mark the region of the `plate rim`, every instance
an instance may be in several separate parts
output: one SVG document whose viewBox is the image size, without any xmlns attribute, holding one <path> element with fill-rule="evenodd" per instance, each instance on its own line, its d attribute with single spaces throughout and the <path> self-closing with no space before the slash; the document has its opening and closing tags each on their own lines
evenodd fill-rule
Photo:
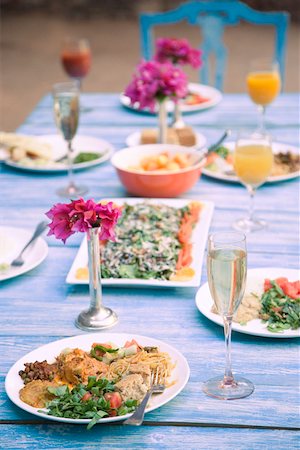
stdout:
<svg viewBox="0 0 300 450">
<path fill-rule="evenodd" d="M 61 418 L 37 412 L 40 408 L 35 408 L 23 402 L 19 397 L 18 385 L 15 389 L 15 384 L 11 381 L 11 377 L 18 375 L 18 371 L 22 368 L 27 358 L 35 358 L 35 354 L 42 351 L 46 355 L 47 350 L 51 350 L 51 348 L 61 344 L 61 351 L 74 341 L 75 343 L 83 339 L 86 343 L 95 341 L 97 338 L 112 341 L 115 335 L 119 339 L 123 338 L 124 342 L 129 338 L 147 342 L 150 346 L 155 344 L 165 351 L 171 351 L 172 354 L 178 358 L 174 361 L 176 365 L 180 362 L 181 371 L 177 373 L 181 377 L 183 373 L 182 381 L 178 380 L 178 385 L 175 391 L 156 405 L 151 405 L 146 409 L 146 413 L 150 412 L 161 407 L 173 399 L 185 388 L 190 376 L 190 368 L 186 357 L 175 347 L 162 340 L 143 335 L 132 333 L 120 333 L 98 332 L 99 333 L 80 334 L 56 340 L 38 347 L 19 358 L 10 368 L 5 377 L 5 391 L 8 397 L 13 403 L 24 411 L 44 419 L 65 423 L 76 424 L 88 424 L 91 419 L 77 419 Z M 110 417 L 101 419 L 97 424 L 121 421 L 131 416 L 132 412 L 122 416 Z M 12 388 L 10 384 L 12 382 Z"/>
<path fill-rule="evenodd" d="M 74 139 L 79 138 L 79 139 L 86 138 L 95 140 L 95 143 L 97 140 L 99 144 L 107 146 L 107 151 L 99 158 L 95 160 L 79 163 L 73 166 L 73 170 L 76 171 L 88 169 L 96 166 L 105 162 L 109 160 L 115 151 L 115 147 L 111 143 L 104 139 L 93 136 L 84 135 L 76 135 Z M 68 170 L 67 166 L 63 167 L 49 167 L 37 166 L 39 167 L 20 165 L 19 163 L 11 161 L 8 157 L 2 162 L 9 167 L 29 172 L 46 173 L 63 173 Z M 59 138 L 61 136 L 58 134 L 47 134 L 43 135 L 27 135 L 33 137 L 46 142 L 47 139 Z"/>
<path fill-rule="evenodd" d="M 203 200 L 196 198 L 157 198 L 127 197 L 110 199 L 117 203 L 120 202 L 128 202 L 133 204 L 147 200 L 153 203 L 160 202 L 158 203 L 170 204 L 178 202 L 187 203 L 194 201 L 198 201 L 206 206 L 206 216 L 202 225 L 203 227 L 202 233 L 198 233 L 202 237 L 207 237 L 199 240 L 200 248 L 199 252 L 200 256 L 197 259 L 198 263 L 196 267 L 196 272 L 194 276 L 191 280 L 185 282 L 181 281 L 158 280 L 129 279 L 124 278 L 120 279 L 114 278 L 101 280 L 101 284 L 104 286 L 125 287 L 133 287 L 170 288 L 180 288 L 199 287 L 201 281 L 202 269 L 207 238 L 212 220 L 215 206 L 214 202 L 207 200 Z M 73 274 L 77 268 L 77 260 L 81 258 L 82 254 L 86 255 L 86 236 L 84 236 L 70 267 L 66 279 L 66 284 L 77 285 L 88 285 L 88 280 L 76 280 Z M 197 227 L 192 231 L 197 236 Z M 201 225 L 201 217 L 200 215 L 199 228 Z"/>
<path fill-rule="evenodd" d="M 236 175 L 227 175 L 221 172 L 215 172 L 203 167 L 202 174 L 210 178 L 228 182 L 242 184 Z M 288 174 L 283 175 L 271 176 L 267 178 L 266 183 L 275 183 L 279 182 L 286 181 L 298 178 L 300 175 L 300 170 L 298 171 L 292 172 Z M 272 145 L 285 146 L 291 149 L 292 153 L 299 153 L 299 149 L 297 146 L 282 142 L 274 141 Z M 230 146 L 234 145 L 234 141 L 230 141 L 224 144 L 225 148 L 229 144 Z M 279 151 L 284 151 L 283 149 Z"/>
<path fill-rule="evenodd" d="M 41 236 L 39 236 L 36 241 L 35 246 L 39 245 L 42 253 L 42 256 L 32 263 L 26 268 L 26 262 L 19 268 L 20 272 L 14 274 L 10 274 L 5 275 L 5 273 L 0 275 L 0 283 L 7 280 L 12 279 L 31 271 L 37 267 L 45 260 L 48 255 L 49 251 L 49 247 L 45 239 Z M 13 229 L 20 233 L 20 230 L 25 231 L 28 236 L 28 241 L 33 233 L 29 229 L 20 227 L 8 226 L 4 225 L 0 225 L 0 229 Z"/>
<path fill-rule="evenodd" d="M 208 282 L 205 282 L 197 291 L 195 298 L 195 303 L 198 310 L 202 315 L 212 322 L 222 327 L 223 327 L 223 322 L 221 316 L 210 311 L 211 306 L 213 305 L 213 301 L 209 289 Z M 283 339 L 292 338 L 300 338 L 300 330 L 286 330 L 281 333 L 272 333 L 266 329 L 261 332 L 256 332 L 248 329 L 248 324 L 243 326 L 236 322 L 232 322 L 232 330 L 244 334 L 258 337 L 275 338 L 285 338 Z M 255 274 L 255 272 L 265 272 L 276 271 L 281 272 L 281 276 L 285 276 L 283 272 L 294 272 L 296 277 L 299 277 L 299 272 L 295 269 L 291 269 L 279 267 L 258 267 L 248 269 L 247 274 Z M 203 297 L 200 301 L 200 294 L 208 295 L 208 296 L 203 303 Z M 261 324 L 260 319 L 253 319 L 253 321 L 259 321 L 260 326 Z M 292 334 L 287 334 L 287 331 L 291 333 Z M 267 273 L 264 277 L 268 277 Z M 248 323 L 253 322 L 249 321 Z"/>
<path fill-rule="evenodd" d="M 184 105 L 182 108 L 182 113 L 186 114 L 195 112 L 202 111 L 209 109 L 215 106 L 221 102 L 223 95 L 221 91 L 216 88 L 212 86 L 206 85 L 202 83 L 190 82 L 188 84 L 188 88 L 196 93 L 197 93 L 202 89 L 206 89 L 210 91 L 214 94 L 214 98 L 209 102 L 201 103 L 197 105 Z M 132 106 L 128 102 L 128 97 L 122 92 L 119 96 L 120 103 L 126 108 L 139 113 L 153 115 L 157 114 L 157 112 L 153 112 L 147 109 L 142 109 L 140 110 Z M 172 112 L 172 107 L 168 110 L 169 113 Z"/>
</svg>

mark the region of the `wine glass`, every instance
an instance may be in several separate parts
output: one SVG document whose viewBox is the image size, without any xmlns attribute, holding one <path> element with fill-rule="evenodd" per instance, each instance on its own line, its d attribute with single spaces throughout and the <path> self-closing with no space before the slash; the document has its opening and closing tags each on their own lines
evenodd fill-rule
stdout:
<svg viewBox="0 0 300 450">
<path fill-rule="evenodd" d="M 79 86 L 77 81 L 71 81 L 73 82 L 58 83 L 53 86 L 54 112 L 56 126 L 64 138 L 67 142 L 68 177 L 69 181 L 68 186 L 64 188 L 60 188 L 57 192 L 61 197 L 74 198 L 80 196 L 87 192 L 87 188 L 83 186 L 76 186 L 73 180 L 73 155 L 72 142 L 77 130 L 79 118 Z"/>
<path fill-rule="evenodd" d="M 67 74 L 72 78 L 78 80 L 80 86 L 82 80 L 88 73 L 90 69 L 91 65 L 91 51 L 89 41 L 86 39 L 81 38 L 81 39 L 72 38 L 68 37 L 64 41 L 61 52 L 61 61 L 64 68 Z"/>
<path fill-rule="evenodd" d="M 246 80 L 248 93 L 253 102 L 258 105 L 260 116 L 258 131 L 263 133 L 265 129 L 265 114 L 266 106 L 272 102 L 276 98 L 280 91 L 281 87 L 281 81 L 277 62 L 269 58 L 260 58 L 252 61 L 250 65 L 250 69 Z"/>
<path fill-rule="evenodd" d="M 266 222 L 254 216 L 254 197 L 257 188 L 265 182 L 271 170 L 273 161 L 273 157 L 271 139 L 270 135 L 256 133 L 252 134 L 246 133 L 240 133 L 237 139 L 234 154 L 234 160 L 233 162 L 235 171 L 242 184 L 245 185 L 250 196 L 250 202 L 248 216 L 239 220 L 234 223 L 234 228 L 240 231 L 247 232 L 255 231 L 263 228 L 266 226 Z"/>
<path fill-rule="evenodd" d="M 246 283 L 247 263 L 246 236 L 242 233 L 230 232 L 211 234 L 208 241 L 208 247 L 207 268 L 209 288 L 216 307 L 219 314 L 223 317 L 226 353 L 226 364 L 224 376 L 220 376 L 210 379 L 203 384 L 203 391 L 208 395 L 219 399 L 228 400 L 242 398 L 249 396 L 254 390 L 254 385 L 247 379 L 233 376 L 231 364 L 231 334 L 232 318 L 240 303 L 243 297 Z"/>
</svg>

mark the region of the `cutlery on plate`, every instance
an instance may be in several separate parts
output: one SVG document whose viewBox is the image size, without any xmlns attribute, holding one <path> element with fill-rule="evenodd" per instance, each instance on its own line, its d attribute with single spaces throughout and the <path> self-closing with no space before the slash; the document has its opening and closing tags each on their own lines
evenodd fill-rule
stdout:
<svg viewBox="0 0 300 450">
<path fill-rule="evenodd" d="M 33 244 L 36 239 L 44 232 L 48 225 L 48 222 L 44 221 L 42 221 L 37 225 L 35 230 L 32 236 L 20 253 L 17 258 L 16 258 L 11 262 L 10 266 L 22 266 L 24 263 L 23 254 L 28 247 Z"/>
<path fill-rule="evenodd" d="M 231 130 L 229 129 L 227 129 L 219 139 L 219 140 L 210 146 L 198 157 L 193 161 L 193 165 L 195 165 L 202 161 L 208 154 L 216 150 L 231 134 Z M 198 150 L 199 152 L 204 148 L 202 147 L 199 149 Z"/>
<path fill-rule="evenodd" d="M 140 404 L 134 412 L 131 417 L 123 422 L 124 425 L 132 425 L 137 426 L 141 425 L 144 419 L 145 410 L 148 402 L 152 394 L 156 394 L 164 392 L 165 386 L 164 379 L 162 378 L 158 369 L 155 369 L 151 374 L 151 382 L 150 387 L 145 396 Z"/>
<path fill-rule="evenodd" d="M 208 147 L 206 154 L 207 154 L 216 150 L 231 134 L 231 130 L 229 129 L 227 129 L 217 142 Z"/>
</svg>

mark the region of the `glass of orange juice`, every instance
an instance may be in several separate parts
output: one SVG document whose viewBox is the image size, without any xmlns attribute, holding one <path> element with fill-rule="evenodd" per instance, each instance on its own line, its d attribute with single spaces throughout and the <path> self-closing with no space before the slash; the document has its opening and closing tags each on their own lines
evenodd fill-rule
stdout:
<svg viewBox="0 0 300 450">
<path fill-rule="evenodd" d="M 263 58 L 259 59 L 253 60 L 250 66 L 250 70 L 247 76 L 247 87 L 248 93 L 253 102 L 258 105 L 258 107 L 260 114 L 259 132 L 264 132 L 265 128 L 265 114 L 266 106 L 270 104 L 276 98 L 280 91 L 281 87 L 281 81 L 277 63 L 268 58 Z"/>
<path fill-rule="evenodd" d="M 236 142 L 234 154 L 234 168 L 237 175 L 242 184 L 246 187 L 250 197 L 250 204 L 248 216 L 237 221 L 233 225 L 235 229 L 245 232 L 249 232 L 261 229 L 266 226 L 266 222 L 254 216 L 254 196 L 258 187 L 262 185 L 266 180 L 271 170 L 273 162 L 273 157 L 271 139 L 270 135 L 257 133 L 252 134 L 246 133 L 240 133 Z"/>
</svg>

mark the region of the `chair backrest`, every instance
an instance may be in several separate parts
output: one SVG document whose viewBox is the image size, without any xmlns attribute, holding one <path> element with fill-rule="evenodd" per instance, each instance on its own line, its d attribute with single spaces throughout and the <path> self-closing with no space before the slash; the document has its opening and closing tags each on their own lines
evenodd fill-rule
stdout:
<svg viewBox="0 0 300 450">
<path fill-rule="evenodd" d="M 287 37 L 287 32 L 289 21 L 289 13 L 285 12 L 261 12 L 253 9 L 245 4 L 235 0 L 223 1 L 204 1 L 200 0 L 183 3 L 176 9 L 160 13 L 145 13 L 140 15 L 141 48 L 143 58 L 150 60 L 153 54 L 153 27 L 166 24 L 173 24 L 185 20 L 192 25 L 201 26 L 203 37 L 203 41 L 201 46 L 203 63 L 200 70 L 201 80 L 204 84 L 209 84 L 210 75 L 209 68 L 209 57 L 212 53 L 216 59 L 215 74 L 215 80 L 214 84 L 218 89 L 222 90 L 223 86 L 224 75 L 227 58 L 227 50 L 223 42 L 224 27 L 227 25 L 234 25 L 243 20 L 249 23 L 260 25 L 273 25 L 275 29 L 274 59 L 278 60 L 282 83 L 284 79 L 285 57 Z"/>
</svg>

